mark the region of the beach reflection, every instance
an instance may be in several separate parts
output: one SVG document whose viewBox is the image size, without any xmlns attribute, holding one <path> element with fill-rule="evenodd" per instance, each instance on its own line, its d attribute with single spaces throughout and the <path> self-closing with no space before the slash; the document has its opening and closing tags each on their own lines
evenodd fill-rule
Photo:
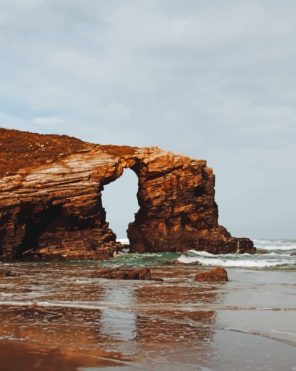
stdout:
<svg viewBox="0 0 296 371">
<path fill-rule="evenodd" d="M 140 365 L 148 362 L 160 365 L 168 360 L 178 368 L 183 363 L 200 364 L 209 350 L 209 345 L 213 336 L 216 313 L 210 308 L 217 300 L 217 290 L 209 286 L 197 284 L 192 279 L 194 268 L 159 267 L 153 268 L 154 277 L 166 279 L 162 282 L 154 281 L 131 281 L 109 280 L 94 278 L 95 266 L 62 266 L 61 273 L 57 266 L 53 276 L 51 267 L 45 265 L 29 270 L 23 270 L 22 275 L 2 282 L 0 314 L 1 318 L 0 337 L 6 344 L 3 348 L 16 344 L 18 352 L 35 353 L 37 357 L 45 358 L 52 353 L 58 365 L 66 359 L 70 369 L 83 365 L 101 365 L 103 357 L 117 364 L 126 364 Z M 37 279 L 40 275 L 40 269 L 42 274 L 42 282 L 37 286 Z M 25 347 L 33 347 L 33 351 L 26 351 Z"/>
<path fill-rule="evenodd" d="M 114 281 L 105 288 L 105 293 L 103 299 L 104 302 L 107 306 L 101 309 L 100 326 L 99 330 L 101 334 L 115 340 L 124 341 L 130 341 L 135 338 L 137 322 L 137 316 L 133 309 L 136 306 L 134 293 L 136 288 L 128 283 L 125 285 L 119 284 L 117 286 Z M 126 309 L 120 311 L 120 307 Z M 116 308 L 117 305 L 119 308 Z"/>
</svg>

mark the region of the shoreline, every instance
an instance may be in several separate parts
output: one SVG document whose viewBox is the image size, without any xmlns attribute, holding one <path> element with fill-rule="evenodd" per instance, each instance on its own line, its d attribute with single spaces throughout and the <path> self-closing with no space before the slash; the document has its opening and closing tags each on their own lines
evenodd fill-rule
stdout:
<svg viewBox="0 0 296 371">
<path fill-rule="evenodd" d="M 293 331 L 296 308 L 293 301 L 295 289 L 294 272 L 282 270 L 259 270 L 228 268 L 229 283 L 202 283 L 193 281 L 194 274 L 205 269 L 199 266 L 165 265 L 151 267 L 152 275 L 165 281 L 134 281 L 99 279 L 92 276 L 97 266 L 85 263 L 55 264 L 18 263 L 17 267 L 21 276 L 0 279 L 1 296 L 0 309 L 0 355 L 7 353 L 11 357 L 1 358 L 12 371 L 17 358 L 24 359 L 24 354 L 35 354 L 30 360 L 50 361 L 50 354 L 54 354 L 56 361 L 60 366 L 64 362 L 75 370 L 103 368 L 118 369 L 151 369 L 176 370 L 210 370 L 249 369 L 250 364 L 255 368 L 292 370 L 296 345 L 296 335 Z M 22 339 L 15 344 L 15 338 Z M 92 366 L 93 362 L 100 366 Z"/>
</svg>

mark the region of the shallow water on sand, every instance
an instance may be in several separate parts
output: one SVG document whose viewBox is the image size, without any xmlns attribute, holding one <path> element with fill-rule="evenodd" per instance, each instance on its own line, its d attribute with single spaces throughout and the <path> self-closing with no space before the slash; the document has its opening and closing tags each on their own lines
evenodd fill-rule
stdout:
<svg viewBox="0 0 296 371">
<path fill-rule="evenodd" d="M 106 367 L 110 369 L 187 370 L 295 370 L 296 327 L 295 272 L 291 270 L 255 270 L 240 268 L 228 268 L 229 283 L 211 284 L 194 282 L 194 275 L 202 267 L 189 265 L 168 265 L 163 257 L 155 255 L 154 260 L 164 259 L 163 264 L 151 267 L 153 278 L 163 278 L 164 282 L 154 281 L 129 281 L 98 279 L 93 277 L 100 262 L 51 263 L 20 263 L 2 264 L 4 268 L 17 272 L 20 276 L 0 278 L 0 354 L 1 364 L 6 366 L 5 370 L 96 370 Z M 131 259 L 134 265 L 135 256 L 119 256 L 117 260 L 109 261 L 104 264 L 121 264 L 123 259 Z M 147 265 L 153 265 L 153 256 L 142 257 Z M 169 260 L 176 256 L 166 255 Z"/>
</svg>

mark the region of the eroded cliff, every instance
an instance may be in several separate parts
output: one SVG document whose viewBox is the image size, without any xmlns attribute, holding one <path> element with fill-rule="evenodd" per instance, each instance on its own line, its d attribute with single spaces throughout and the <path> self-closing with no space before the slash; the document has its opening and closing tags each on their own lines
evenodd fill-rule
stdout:
<svg viewBox="0 0 296 371">
<path fill-rule="evenodd" d="M 204 160 L 197 160 L 167 152 L 157 147 L 142 148 L 123 146 L 97 145 L 83 142 L 71 137 L 42 135 L 4 129 L 0 129 L 0 258 L 5 259 L 51 256 L 69 258 L 97 259 L 112 255 L 113 251 L 120 248 L 115 235 L 108 225 L 101 198 L 104 186 L 120 177 L 125 168 L 131 168 L 139 178 L 138 200 L 140 207 L 135 219 L 127 228 L 132 252 L 181 251 L 192 249 L 203 250 L 214 253 L 245 252 L 254 252 L 253 243 L 247 238 L 233 238 L 226 229 L 218 224 L 218 209 L 214 197 L 215 179 L 213 173 Z"/>
</svg>

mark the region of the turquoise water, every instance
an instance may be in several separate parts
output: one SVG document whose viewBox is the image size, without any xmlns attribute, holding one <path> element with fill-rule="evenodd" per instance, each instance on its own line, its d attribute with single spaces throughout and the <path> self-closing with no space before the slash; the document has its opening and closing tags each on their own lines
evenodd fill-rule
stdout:
<svg viewBox="0 0 296 371">
<path fill-rule="evenodd" d="M 121 253 L 117 255 L 114 259 L 108 260 L 103 262 L 103 265 L 119 265 L 142 266 L 155 266 L 159 265 L 168 264 L 180 258 L 181 254 L 169 252 L 159 253 L 153 253 L 155 254 L 149 253 L 141 254 L 133 253 L 129 253 Z"/>
<path fill-rule="evenodd" d="M 215 255 L 202 251 L 191 250 L 184 253 L 173 253 L 169 252 L 150 254 L 119 253 L 114 259 L 101 263 L 104 265 L 122 265 L 149 266 L 153 266 L 171 263 L 175 261 L 185 264 L 208 266 L 220 266 L 237 268 L 256 269 L 296 269 L 296 240 L 254 240 L 254 243 L 257 248 L 257 254 L 227 254 Z"/>
</svg>

